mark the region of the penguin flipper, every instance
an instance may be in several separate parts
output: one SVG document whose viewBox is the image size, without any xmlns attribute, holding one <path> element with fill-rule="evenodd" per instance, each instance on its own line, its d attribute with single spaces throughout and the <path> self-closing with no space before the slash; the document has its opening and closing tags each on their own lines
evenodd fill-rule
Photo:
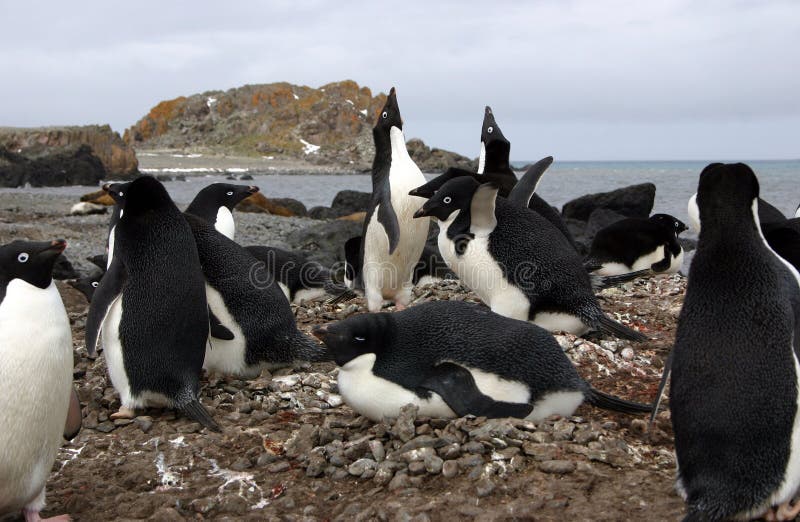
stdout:
<svg viewBox="0 0 800 522">
<path fill-rule="evenodd" d="M 123 265 L 116 256 L 94 292 L 90 305 L 86 323 L 85 332 L 86 348 L 90 356 L 95 356 L 100 333 L 104 322 L 109 311 L 116 300 L 121 297 L 122 289 L 127 278 L 127 274 Z"/>
<path fill-rule="evenodd" d="M 488 236 L 494 229 L 497 225 L 497 219 L 495 213 L 495 206 L 499 188 L 496 184 L 491 182 L 482 184 L 476 189 L 471 201 L 470 210 L 470 233 L 476 236 Z"/>
<path fill-rule="evenodd" d="M 209 307 L 208 309 L 209 317 L 210 335 L 214 338 L 229 341 L 234 339 L 234 333 L 222 324 L 220 320 L 216 317 Z"/>
<path fill-rule="evenodd" d="M 590 274 L 590 279 L 592 287 L 594 291 L 599 291 L 609 287 L 628 282 L 650 274 L 652 273 L 651 269 L 644 269 L 624 274 L 609 276 L 599 276 L 594 274 Z"/>
<path fill-rule="evenodd" d="M 620 338 L 637 342 L 643 342 L 649 340 L 647 336 L 620 323 L 601 313 L 598 323 L 598 330 L 602 333 Z"/>
<path fill-rule="evenodd" d="M 664 389 L 671 373 L 671 369 L 673 352 L 670 352 L 666 361 L 658 388 L 657 395 L 653 404 L 652 412 L 648 424 L 648 431 L 652 428 L 660 406 L 664 393 Z"/>
<path fill-rule="evenodd" d="M 221 432 L 221 428 L 202 404 L 195 398 L 189 402 L 178 407 L 179 410 L 189 417 L 212 431 Z"/>
<path fill-rule="evenodd" d="M 380 205 L 378 211 L 378 221 L 383 227 L 387 235 L 389 242 L 389 255 L 393 254 L 399 243 L 400 235 L 400 231 L 399 222 L 395 210 L 391 204 L 391 200 L 388 188 L 387 188 L 384 195 L 381 199 Z"/>
<path fill-rule="evenodd" d="M 664 257 L 662 260 L 652 264 L 650 269 L 657 273 L 666 271 L 670 266 L 671 257 L 670 252 L 666 244 L 663 248 L 664 252 Z"/>
<path fill-rule="evenodd" d="M 544 173 L 553 162 L 553 157 L 549 156 L 540 160 L 531 166 L 511 190 L 507 198 L 512 203 L 528 208 L 530 200 L 535 192 L 541 178 Z"/>
<path fill-rule="evenodd" d="M 607 394 L 593 388 L 591 388 L 586 395 L 588 403 L 596 407 L 623 413 L 650 413 L 653 409 L 653 405 L 649 404 L 643 404 L 625 400 L 615 396 Z"/>
<path fill-rule="evenodd" d="M 497 401 L 484 394 L 479 390 L 471 373 L 466 368 L 454 363 L 444 362 L 435 366 L 420 386 L 424 390 L 438 394 L 453 411 L 460 417 L 467 415 L 484 416 L 491 418 L 513 417 L 520 418 L 526 417 L 533 409 L 533 405 Z"/>
</svg>

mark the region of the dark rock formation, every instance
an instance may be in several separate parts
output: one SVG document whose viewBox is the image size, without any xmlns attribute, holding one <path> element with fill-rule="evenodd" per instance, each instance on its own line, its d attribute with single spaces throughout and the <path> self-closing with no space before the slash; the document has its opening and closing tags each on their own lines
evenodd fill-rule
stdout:
<svg viewBox="0 0 800 522">
<path fill-rule="evenodd" d="M 586 195 L 568 202 L 563 206 L 562 215 L 565 219 L 575 219 L 581 221 L 588 221 L 592 213 L 599 208 L 611 210 L 625 217 L 635 217 L 648 218 L 652 209 L 654 202 L 656 187 L 651 183 L 644 183 L 623 188 L 609 192 Z"/>
<path fill-rule="evenodd" d="M 347 239 L 361 234 L 362 224 L 358 222 L 342 220 L 322 222 L 290 233 L 286 239 L 287 244 L 294 250 L 301 250 L 308 254 L 310 260 L 318 262 L 327 267 L 335 267 L 336 264 L 344 261 L 344 244 Z"/>
<path fill-rule="evenodd" d="M 351 190 L 342 190 L 337 193 L 332 202 L 331 209 L 335 211 L 337 217 L 365 211 L 367 210 L 371 197 L 371 193 Z"/>
<path fill-rule="evenodd" d="M 54 150 L 51 154 L 43 154 L 33 159 L 11 151 L 4 147 L 0 147 L 0 186 L 9 187 L 19 187 L 28 184 L 35 187 L 48 186 L 89 185 L 96 185 L 108 175 L 105 167 L 98 157 L 94 155 L 92 149 L 86 145 L 74 145 Z"/>
<path fill-rule="evenodd" d="M 476 171 L 478 166 L 478 159 L 472 160 L 459 154 L 441 149 L 428 147 L 422 140 L 415 138 L 407 141 L 407 148 L 410 155 L 417 165 L 424 172 L 432 172 L 436 173 L 444 171 L 451 167 L 457 167 L 469 170 Z"/>
</svg>

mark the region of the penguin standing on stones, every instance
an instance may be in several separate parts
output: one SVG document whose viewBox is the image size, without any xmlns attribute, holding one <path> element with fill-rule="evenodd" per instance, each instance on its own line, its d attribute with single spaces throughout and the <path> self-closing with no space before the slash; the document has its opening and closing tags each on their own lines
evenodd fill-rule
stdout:
<svg viewBox="0 0 800 522">
<path fill-rule="evenodd" d="M 593 292 L 592 282 L 577 253 L 562 234 L 540 214 L 497 197 L 498 189 L 492 184 L 479 185 L 473 178 L 459 177 L 448 182 L 417 212 L 416 216 L 431 216 L 439 221 L 439 249 L 448 265 L 468 287 L 472 288 L 491 309 L 501 315 L 521 320 L 529 320 L 551 331 L 564 331 L 579 335 L 591 330 L 595 330 L 629 340 L 643 341 L 645 336 L 613 320 L 604 314 Z"/>
<path fill-rule="evenodd" d="M 384 299 L 393 300 L 398 310 L 405 308 L 410 302 L 412 285 L 412 272 L 422 253 L 427 237 L 429 225 L 429 219 L 414 220 L 414 213 L 423 204 L 423 199 L 409 195 L 409 191 L 426 182 L 423 174 L 408 154 L 402 129 L 402 122 L 394 88 L 392 88 L 373 130 L 376 151 L 372 169 L 373 192 L 364 223 L 359 261 L 360 271 L 356 286 L 364 288 L 369 311 L 380 311 Z"/>
<path fill-rule="evenodd" d="M 318 344 L 298 330 L 293 313 L 272 272 L 247 250 L 217 231 L 203 219 L 187 213 L 186 219 L 194 236 L 204 277 L 208 305 L 223 326 L 233 332 L 230 339 L 211 339 L 207 348 L 203 367 L 210 371 L 254 378 L 264 369 L 289 366 L 297 362 L 322 360 L 324 353 Z"/>
<path fill-rule="evenodd" d="M 648 269 L 654 272 L 672 274 L 676 273 L 682 268 L 684 253 L 678 238 L 679 234 L 687 229 L 686 225 L 675 217 L 665 214 L 654 214 L 647 219 L 639 218 L 627 218 L 614 223 L 598 231 L 592 242 L 589 254 L 585 263 L 588 269 L 599 275 L 606 276 L 614 276 Z"/>
<path fill-rule="evenodd" d="M 761 236 L 758 209 L 759 184 L 753 171 L 745 164 L 711 164 L 701 172 L 696 200 L 701 227 L 697 250 L 690 269 L 684 304 L 679 318 L 672 358 L 670 405 L 678 467 L 676 488 L 689 505 L 686 520 L 742 520 L 765 516 L 772 520 L 792 520 L 800 511 L 800 504 L 794 507 L 789 504 L 800 487 L 800 364 L 798 360 L 798 334 L 800 330 L 800 273 L 772 251 Z"/>
<path fill-rule="evenodd" d="M 493 417 L 515 417 L 538 421 L 554 414 L 570 416 L 583 401 L 601 408 L 628 413 L 649 412 L 650 406 L 626 401 L 597 391 L 583 380 L 551 334 L 532 324 L 500 316 L 482 306 L 461 301 L 430 302 L 393 314 L 361 314 L 331 325 L 317 327 L 314 332 L 326 345 L 331 355 L 340 367 L 337 382 L 342 398 L 357 412 L 376 421 L 384 417 L 396 417 L 405 404 L 412 403 L 418 406 L 420 415 L 442 418 L 470 415 Z M 496 346 L 502 346 L 502 356 L 498 357 Z"/>
<path fill-rule="evenodd" d="M 230 239 L 234 239 L 235 231 L 235 225 L 232 213 L 235 206 L 243 200 L 259 191 L 259 187 L 222 183 L 213 183 L 200 190 L 185 211 L 204 219 L 210 223 L 221 233 Z"/>
<path fill-rule="evenodd" d="M 21 510 L 27 521 L 40 520 L 39 515 L 45 504 L 45 486 L 64 435 L 70 439 L 80 427 L 80 406 L 75 399 L 72 387 L 73 351 L 70 324 L 61 297 L 52 278 L 52 270 L 56 260 L 66 247 L 66 241 L 58 240 L 50 242 L 15 241 L 0 248 L 0 426 L 0 517 Z M 59 516 L 48 520 L 69 520 L 69 516 Z"/>
<path fill-rule="evenodd" d="M 218 426 L 198 400 L 199 381 L 209 330 L 209 322 L 204 283 L 200 262 L 191 229 L 161 183 L 152 177 L 143 176 L 130 183 L 124 196 L 124 210 L 115 228 L 113 260 L 95 293 L 90 306 L 86 329 L 86 345 L 90 355 L 94 354 L 101 333 L 109 375 L 114 386 L 120 395 L 121 407 L 111 418 L 132 418 L 136 409 L 151 405 L 175 407 L 210 429 L 219 430 Z"/>
</svg>

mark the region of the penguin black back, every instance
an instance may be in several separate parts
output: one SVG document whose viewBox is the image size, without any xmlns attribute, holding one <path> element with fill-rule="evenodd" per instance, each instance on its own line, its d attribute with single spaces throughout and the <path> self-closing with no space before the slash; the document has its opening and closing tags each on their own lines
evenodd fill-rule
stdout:
<svg viewBox="0 0 800 522">
<path fill-rule="evenodd" d="M 752 207 L 760 194 L 757 180 L 751 169 L 743 164 L 722 165 L 714 163 L 701 172 L 697 197 L 701 226 L 697 250 L 691 266 L 684 304 L 679 318 L 672 363 L 670 402 L 679 470 L 679 489 L 685 493 L 691 519 L 724 520 L 738 515 L 759 516 L 768 505 L 764 505 L 783 483 L 790 456 L 797 406 L 797 362 L 793 340 L 797 338 L 800 290 L 794 273 L 764 245 Z"/>
</svg>

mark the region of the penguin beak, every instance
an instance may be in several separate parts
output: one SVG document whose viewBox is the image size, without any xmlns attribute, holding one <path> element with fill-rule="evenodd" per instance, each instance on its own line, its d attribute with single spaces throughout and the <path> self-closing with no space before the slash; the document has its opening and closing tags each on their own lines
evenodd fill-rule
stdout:
<svg viewBox="0 0 800 522">
<path fill-rule="evenodd" d="M 429 216 L 428 211 L 429 213 L 429 209 L 425 209 L 427 205 L 424 205 L 414 213 L 413 218 L 419 218 Z"/>
<path fill-rule="evenodd" d="M 250 186 L 247 191 L 250 195 L 254 194 L 259 192 L 259 187 L 255 186 Z"/>
<path fill-rule="evenodd" d="M 103 191 L 108 192 L 110 191 L 110 184 L 108 183 L 104 184 L 101 187 Z"/>
<path fill-rule="evenodd" d="M 317 326 L 312 330 L 312 334 L 318 339 L 324 343 L 329 333 L 326 326 Z"/>
<path fill-rule="evenodd" d="M 62 239 L 56 239 L 51 242 L 50 245 L 41 252 L 44 253 L 59 255 L 64 252 L 67 247 L 67 242 Z"/>
</svg>

